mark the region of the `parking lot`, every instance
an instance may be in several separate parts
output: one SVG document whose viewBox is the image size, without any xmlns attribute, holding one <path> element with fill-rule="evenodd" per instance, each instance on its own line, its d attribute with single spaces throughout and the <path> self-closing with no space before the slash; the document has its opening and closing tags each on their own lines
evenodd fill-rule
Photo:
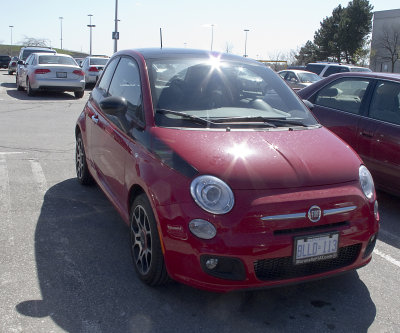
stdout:
<svg viewBox="0 0 400 333">
<path fill-rule="evenodd" d="M 16 91 L 15 75 L 8 75 L 6 70 L 0 70 L 0 266 L 0 303 L 0 332 L 256 332 L 309 331 L 330 332 L 398 332 L 400 325 L 400 299 L 399 295 L 400 265 L 400 211 L 399 198 L 378 191 L 381 227 L 372 262 L 358 271 L 319 281 L 273 289 L 219 294 L 201 291 L 176 283 L 160 288 L 151 288 L 140 282 L 134 271 L 129 250 L 129 235 L 127 227 L 97 186 L 81 187 L 75 179 L 74 150 L 74 129 L 76 120 L 91 92 L 86 90 L 83 99 L 75 99 L 72 93 L 39 93 L 34 97 L 28 97 L 25 91 Z"/>
</svg>

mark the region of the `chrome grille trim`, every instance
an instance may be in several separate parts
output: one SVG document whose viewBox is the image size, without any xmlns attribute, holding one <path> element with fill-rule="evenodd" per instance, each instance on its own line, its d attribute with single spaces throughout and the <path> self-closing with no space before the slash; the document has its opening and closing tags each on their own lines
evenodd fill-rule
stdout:
<svg viewBox="0 0 400 333">
<path fill-rule="evenodd" d="M 277 215 L 271 216 L 266 216 L 261 218 L 261 220 L 266 221 L 279 220 L 283 220 L 300 218 L 304 218 L 306 217 L 306 213 L 294 213 L 292 214 Z"/>
<path fill-rule="evenodd" d="M 346 213 L 354 210 L 358 207 L 356 206 L 348 206 L 350 207 L 346 207 L 331 209 L 325 210 L 323 211 L 323 215 L 326 216 L 337 214 Z"/>
<path fill-rule="evenodd" d="M 305 211 L 304 213 L 299 213 L 287 214 L 268 216 L 261 217 L 261 220 L 266 221 L 283 220 L 287 220 L 300 218 L 304 218 L 308 215 Z M 344 207 L 331 209 L 323 210 L 323 216 L 327 216 L 344 213 L 350 212 L 356 209 L 358 207 L 356 206 L 347 206 L 349 207 Z"/>
</svg>

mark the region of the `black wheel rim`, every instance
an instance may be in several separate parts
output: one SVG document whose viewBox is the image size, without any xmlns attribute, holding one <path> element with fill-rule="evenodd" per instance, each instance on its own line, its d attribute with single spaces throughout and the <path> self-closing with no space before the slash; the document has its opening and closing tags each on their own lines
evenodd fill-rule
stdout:
<svg viewBox="0 0 400 333">
<path fill-rule="evenodd" d="M 135 264 L 141 275 L 146 275 L 149 271 L 151 266 L 152 254 L 151 230 L 148 216 L 143 206 L 137 205 L 134 210 L 132 217 L 131 226 L 131 239 L 132 253 Z"/>
<path fill-rule="evenodd" d="M 82 179 L 83 174 L 84 170 L 85 157 L 83 145 L 82 140 L 79 138 L 78 137 L 76 144 L 76 169 L 77 177 L 80 179 Z"/>
</svg>

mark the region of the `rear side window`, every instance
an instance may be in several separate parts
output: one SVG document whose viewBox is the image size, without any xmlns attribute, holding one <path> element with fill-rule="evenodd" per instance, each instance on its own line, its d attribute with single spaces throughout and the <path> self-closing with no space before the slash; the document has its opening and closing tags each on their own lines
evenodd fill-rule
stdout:
<svg viewBox="0 0 400 333">
<path fill-rule="evenodd" d="M 348 72 L 350 71 L 348 67 L 338 66 L 329 66 L 323 75 L 323 77 L 326 77 L 333 74 L 343 72 Z"/>
<path fill-rule="evenodd" d="M 313 72 L 319 75 L 322 71 L 324 69 L 325 65 L 319 64 L 309 64 L 306 66 L 306 70 L 309 71 Z"/>
<path fill-rule="evenodd" d="M 351 113 L 355 114 L 359 114 L 362 100 L 370 82 L 370 80 L 349 78 L 339 80 L 325 87 L 316 95 L 314 104 Z"/>
<path fill-rule="evenodd" d="M 400 124 L 400 84 L 392 82 L 380 81 L 376 87 L 373 95 L 369 113 L 370 117 L 376 119 L 384 121 L 395 124 Z"/>
</svg>

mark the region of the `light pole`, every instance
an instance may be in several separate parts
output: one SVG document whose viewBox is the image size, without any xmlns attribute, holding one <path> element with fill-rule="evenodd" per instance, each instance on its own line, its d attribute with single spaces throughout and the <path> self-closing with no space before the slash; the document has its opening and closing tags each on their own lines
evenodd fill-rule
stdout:
<svg viewBox="0 0 400 333">
<path fill-rule="evenodd" d="M 11 39 L 10 52 L 10 56 L 12 56 L 12 46 L 13 42 L 12 37 L 12 30 L 14 26 L 10 25 L 9 28 L 10 26 L 11 35 Z"/>
<path fill-rule="evenodd" d="M 247 34 L 249 31 L 249 29 L 244 29 L 245 35 L 245 44 L 244 53 L 244 57 L 245 57 L 249 56 L 247 54 Z"/>
<path fill-rule="evenodd" d="M 62 31 L 63 33 L 62 27 L 62 23 L 63 17 L 59 17 L 60 21 L 61 35 L 60 42 L 61 40 L 61 51 L 63 48 L 62 42 L 63 40 L 62 35 L 63 37 Z"/>
<path fill-rule="evenodd" d="M 90 55 L 92 55 L 92 28 L 93 28 L 97 25 L 92 25 L 91 20 L 92 16 L 93 16 L 92 14 L 88 14 L 88 15 L 90 18 L 90 23 L 91 24 L 87 25 L 90 29 Z"/>
<path fill-rule="evenodd" d="M 115 3 L 115 30 L 112 37 L 113 37 L 114 41 L 114 53 L 118 52 L 117 51 L 117 43 L 119 38 L 118 25 L 118 0 L 116 0 Z"/>
<path fill-rule="evenodd" d="M 213 38 L 214 24 L 211 24 L 211 52 L 213 49 Z"/>
</svg>

